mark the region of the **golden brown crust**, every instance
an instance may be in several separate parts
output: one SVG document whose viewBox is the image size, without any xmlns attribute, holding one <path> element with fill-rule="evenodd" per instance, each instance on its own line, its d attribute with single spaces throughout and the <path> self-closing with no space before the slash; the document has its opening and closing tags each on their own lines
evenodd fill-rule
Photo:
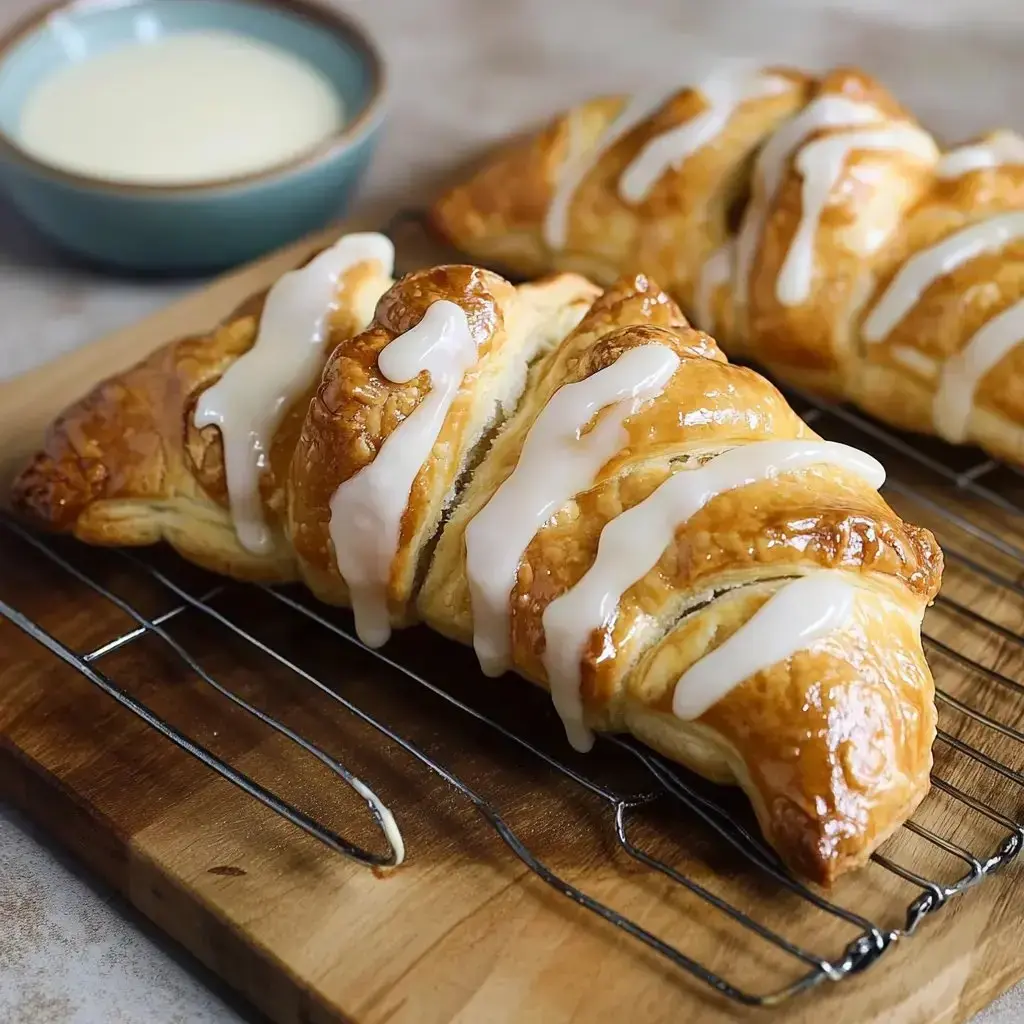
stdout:
<svg viewBox="0 0 1024 1024">
<path fill-rule="evenodd" d="M 797 375 L 831 394 L 841 395 L 855 370 L 856 342 L 851 318 L 870 283 L 871 258 L 896 234 L 907 211 L 930 184 L 933 161 L 905 151 L 861 149 L 849 154 L 818 224 L 813 246 L 813 275 L 809 297 L 797 305 L 785 305 L 778 296 L 778 280 L 804 218 L 804 178 L 791 162 L 776 193 L 766 200 L 770 214 L 765 223 L 749 283 L 749 302 L 745 318 L 740 320 L 745 352 L 784 378 Z M 877 82 L 858 72 L 843 69 L 825 76 L 814 98 L 838 97 L 873 106 L 886 118 L 870 128 L 872 132 L 916 123 Z M 820 130 L 808 139 L 809 145 L 850 132 L 849 127 Z"/>
<path fill-rule="evenodd" d="M 620 196 L 621 174 L 645 142 L 700 115 L 707 107 L 698 89 L 682 90 L 601 153 L 572 195 L 564 246 L 545 245 L 544 225 L 559 174 L 565 171 L 572 150 L 587 153 L 625 104 L 621 98 L 593 100 L 567 112 L 539 134 L 495 155 L 478 173 L 440 198 L 432 211 L 435 228 L 469 254 L 537 272 L 551 267 L 578 266 L 606 283 L 619 274 L 645 271 L 660 278 L 700 325 L 716 334 L 730 353 L 751 358 L 783 380 L 836 397 L 850 399 L 894 426 L 935 434 L 949 433 L 936 424 L 933 405 L 941 367 L 965 347 L 980 327 L 1024 297 L 1019 242 L 974 259 L 936 281 L 882 343 L 867 343 L 861 334 L 864 319 L 888 283 L 909 258 L 961 227 L 997 213 L 1024 210 L 1024 161 L 944 176 L 927 150 L 854 148 L 846 157 L 813 236 L 813 279 L 807 299 L 790 305 L 779 300 L 777 284 L 803 216 L 803 178 L 792 153 L 771 196 L 753 170 L 750 154 L 808 106 L 829 96 L 873 107 L 877 116 L 869 130 L 917 125 L 910 114 L 877 82 L 855 69 L 840 68 L 817 80 L 787 71 L 792 87 L 778 96 L 742 105 L 712 142 L 663 175 L 645 202 L 627 204 Z M 966 437 L 998 456 L 1024 464 L 1024 355 L 1018 346 L 988 370 L 978 387 Z M 703 277 L 710 257 L 728 237 L 737 235 L 746 192 L 746 219 L 759 210 L 747 280 L 739 282 L 740 265 L 733 254 L 724 280 Z M 820 125 L 797 148 L 864 129 L 864 123 Z"/>
<path fill-rule="evenodd" d="M 427 371 L 407 383 L 397 384 L 384 377 L 377 364 L 379 353 L 393 340 L 417 324 L 433 302 L 443 299 L 456 303 L 465 311 L 470 330 L 482 357 L 505 331 L 505 308 L 513 300 L 514 289 L 494 273 L 467 266 L 445 266 L 412 273 L 400 281 L 382 299 L 369 329 L 339 345 L 327 362 L 318 391 L 311 402 L 291 468 L 290 532 L 307 581 L 321 599 L 344 604 L 348 594 L 337 567 L 329 535 L 330 500 L 338 486 L 373 461 L 382 444 L 428 395 L 431 384 Z M 420 553 L 418 539 L 439 514 L 460 470 L 466 432 L 472 407 L 471 393 L 477 370 L 469 374 L 445 424 L 444 436 L 416 478 L 402 522 L 391 597 L 395 606 L 403 606 Z"/>
<path fill-rule="evenodd" d="M 464 642 L 474 639 L 465 550 L 465 528 L 515 468 L 530 428 L 558 389 L 601 373 L 638 346 L 664 345 L 679 361 L 663 389 L 623 418 L 620 447 L 536 533 L 519 562 L 508 600 L 512 665 L 525 677 L 547 687 L 543 614 L 593 566 L 603 528 L 677 474 L 685 474 L 728 449 L 768 440 L 816 440 L 774 387 L 752 370 L 729 364 L 712 338 L 691 328 L 676 303 L 643 273 L 626 277 L 602 295 L 582 277 L 564 275 L 515 288 L 497 274 L 476 267 L 448 266 L 413 272 L 385 293 L 368 328 L 337 341 L 304 416 L 299 401 L 275 435 L 263 496 L 270 517 L 287 507 L 283 559 L 241 562 L 227 507 L 219 434 L 190 426 L 196 395 L 253 343 L 259 299 L 208 338 L 180 341 L 97 391 L 56 424 L 49 445 L 18 484 L 20 509 L 99 543 L 149 543 L 164 536 L 200 564 L 258 578 L 284 578 L 297 567 L 313 592 L 328 602 L 349 603 L 330 537 L 330 500 L 340 484 L 366 469 L 431 389 L 428 373 L 401 385 L 382 376 L 378 357 L 387 344 L 419 323 L 431 304 L 444 298 L 464 309 L 477 352 L 408 497 L 386 591 L 394 625 L 418 619 Z M 918 636 L 921 615 L 938 588 L 942 557 L 928 531 L 903 523 L 860 475 L 823 463 L 717 494 L 678 526 L 656 564 L 624 591 L 613 617 L 591 634 L 580 661 L 585 718 L 595 728 L 632 733 L 663 753 L 714 780 L 739 784 L 748 794 L 767 837 L 790 867 L 825 885 L 858 864 L 911 812 L 927 789 L 934 720 L 932 686 Z M 857 587 L 856 615 L 844 627 L 738 685 L 694 722 L 673 715 L 670 694 L 680 674 L 747 622 L 782 581 L 823 569 L 839 571 Z"/>
<path fill-rule="evenodd" d="M 924 608 L 937 593 L 943 560 L 930 532 L 902 522 L 872 487 L 846 470 L 819 465 L 717 495 L 681 525 L 654 568 L 626 590 L 607 626 L 592 632 L 581 657 L 581 694 L 586 722 L 595 729 L 632 732 L 668 756 L 717 781 L 740 784 L 750 796 L 766 835 L 788 864 L 824 885 L 864 860 L 913 809 L 927 790 L 934 722 L 932 685 L 917 633 Z M 666 480 L 735 445 L 814 437 L 769 383 L 749 369 L 727 364 L 715 345 L 687 326 L 677 307 L 642 276 L 614 285 L 547 361 L 522 405 L 475 472 L 442 534 L 419 599 L 420 612 L 429 625 L 465 643 L 473 640 L 473 620 L 465 553 L 465 529 L 514 469 L 531 426 L 558 387 L 584 379 L 611 365 L 630 347 L 659 342 L 683 358 L 664 391 L 623 421 L 623 447 L 596 472 L 592 486 L 575 496 L 537 532 L 521 559 L 509 601 L 512 662 L 517 672 L 547 687 L 545 610 L 578 583 L 594 563 L 604 526 L 651 495 Z M 831 637 L 739 686 L 697 721 L 685 722 L 671 714 L 671 692 L 682 671 L 748 620 L 783 580 L 823 569 L 846 572 L 859 588 L 858 619 L 839 637 Z M 849 713 L 850 735 L 828 729 L 829 714 Z"/>
<path fill-rule="evenodd" d="M 287 470 L 311 394 L 296 399 L 276 433 L 260 483 L 264 509 L 275 540 L 268 552 L 256 555 L 239 544 L 229 510 L 222 442 L 217 427 L 196 428 L 193 418 L 197 400 L 254 343 L 266 292 L 249 298 L 209 334 L 185 338 L 162 347 L 138 365 L 102 383 L 61 415 L 48 431 L 44 444 L 12 486 L 12 509 L 38 526 L 73 534 L 87 543 L 119 546 L 150 545 L 165 539 L 186 557 L 213 571 L 259 582 L 296 579 L 295 558 L 283 531 Z M 366 296 L 383 289 L 383 270 L 374 263 L 354 266 L 340 281 L 339 303 L 330 316 L 326 349 L 362 326 Z"/>
<path fill-rule="evenodd" d="M 639 647 L 662 630 L 676 613 L 709 594 L 758 580 L 807 572 L 817 568 L 846 569 L 894 577 L 924 606 L 934 598 L 940 578 L 941 557 L 930 532 L 903 523 L 878 495 L 857 478 L 821 466 L 786 474 L 785 480 L 758 483 L 719 495 L 677 529 L 675 539 L 654 568 L 625 593 L 610 627 L 593 633 L 582 662 L 584 699 L 600 706 L 617 693 Z M 603 482 L 576 498 L 572 506 L 539 532 L 525 554 L 512 597 L 512 637 L 517 660 L 531 676 L 543 676 L 544 631 L 541 617 L 547 605 L 570 589 L 593 563 L 602 529 L 607 523 L 651 494 L 671 473 L 693 471 L 678 464 L 655 463 Z"/>
<path fill-rule="evenodd" d="M 766 837 L 800 873 L 825 886 L 860 863 L 913 811 L 926 792 L 936 720 L 931 678 L 918 638 L 916 602 L 906 602 L 897 587 L 879 589 L 874 584 L 860 588 L 856 616 L 847 628 L 746 680 L 692 723 L 688 742 L 671 741 L 672 695 L 677 679 L 699 659 L 722 644 L 776 592 L 780 584 L 749 585 L 730 593 L 698 614 L 688 616 L 647 654 L 630 677 L 624 716 L 632 730 L 668 756 L 699 768 L 696 750 L 714 749 L 723 781 L 742 780 Z"/>
<path fill-rule="evenodd" d="M 898 426 L 923 432 L 934 431 L 933 401 L 941 369 L 948 359 L 957 354 L 985 324 L 1024 298 L 1024 240 L 1017 239 L 995 253 L 983 253 L 934 280 L 882 341 L 863 345 L 864 364 L 856 392 L 864 407 Z M 999 215 L 1024 210 L 1024 166 L 1005 166 L 977 171 L 949 181 L 940 180 L 904 221 L 899 238 L 877 267 L 874 299 L 882 295 L 906 261 L 959 231 Z M 1004 355 L 983 377 L 975 394 L 975 413 L 986 411 L 1003 419 L 1010 429 L 980 439 L 994 452 L 1015 461 L 1024 460 L 1024 348 L 1017 346 Z M 925 357 L 916 361 L 907 356 L 908 350 Z"/>
<path fill-rule="evenodd" d="M 341 344 L 328 361 L 292 460 L 289 515 L 291 536 L 304 579 L 321 600 L 346 604 L 349 594 L 338 569 L 329 531 L 331 498 L 338 487 L 372 462 L 380 448 L 430 391 L 430 377 L 426 372 L 407 384 L 396 384 L 383 376 L 376 362 L 381 351 L 392 340 L 417 324 L 434 301 L 449 300 L 464 309 L 478 353 L 478 364 L 466 374 L 431 453 L 414 480 L 403 519 L 388 587 L 388 600 L 396 624 L 407 622 L 412 614 L 409 605 L 425 553 L 465 467 L 508 398 L 516 398 L 525 383 L 525 364 L 571 328 L 595 295 L 594 287 L 582 278 L 566 276 L 518 290 L 494 273 L 469 266 L 445 266 L 414 272 L 395 285 L 381 300 L 373 324 L 364 332 Z M 556 307 L 538 320 L 535 314 L 554 295 Z"/>
<path fill-rule="evenodd" d="M 472 178 L 441 197 L 432 209 L 432 221 L 439 233 L 475 258 L 494 262 L 519 274 L 533 275 L 551 269 L 578 271 L 607 286 L 622 274 L 648 273 L 662 282 L 687 306 L 691 301 L 697 273 L 707 256 L 726 238 L 736 205 L 746 192 L 746 166 L 764 137 L 804 102 L 809 84 L 808 77 L 789 69 L 769 69 L 789 86 L 776 94 L 752 99 L 741 105 L 717 140 L 677 168 L 670 168 L 640 204 L 627 204 L 618 194 L 616 183 L 627 166 L 651 139 L 692 119 L 707 107 L 701 92 L 684 88 L 653 108 L 650 116 L 606 147 L 573 194 L 566 245 L 552 248 L 545 239 L 544 220 L 558 181 L 576 160 L 597 148 L 605 132 L 628 105 L 626 97 L 604 97 L 587 102 L 558 118 L 532 139 L 518 140 L 501 151 Z"/>
</svg>

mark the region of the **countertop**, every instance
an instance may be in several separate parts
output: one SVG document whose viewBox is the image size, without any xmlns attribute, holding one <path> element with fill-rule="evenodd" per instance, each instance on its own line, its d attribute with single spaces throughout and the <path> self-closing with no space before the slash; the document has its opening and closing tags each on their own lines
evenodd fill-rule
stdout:
<svg viewBox="0 0 1024 1024">
<path fill-rule="evenodd" d="M 684 81 L 722 54 L 817 67 L 853 62 L 879 74 L 924 122 L 950 140 L 1002 124 L 1023 130 L 1017 66 L 1024 36 L 1024 6 L 1016 0 L 759 0 L 585 0 L 432 0 L 350 0 L 344 5 L 375 33 L 390 63 L 391 123 L 371 175 L 356 204 L 364 211 L 383 214 L 429 193 L 438 179 L 477 148 L 590 93 Z M 0 806 L 0 1021 L 6 1024 L 215 1024 L 255 1019 L 214 981 L 10 811 Z M 0 200 L 0 377 L 12 376 L 144 315 L 198 283 L 113 279 L 82 268 L 55 251 Z M 1010 1024 L 1024 1020 L 1024 985 L 979 1015 L 975 1024 Z M 0 28 L 34 6 L 32 0 L 0 0 Z"/>
</svg>

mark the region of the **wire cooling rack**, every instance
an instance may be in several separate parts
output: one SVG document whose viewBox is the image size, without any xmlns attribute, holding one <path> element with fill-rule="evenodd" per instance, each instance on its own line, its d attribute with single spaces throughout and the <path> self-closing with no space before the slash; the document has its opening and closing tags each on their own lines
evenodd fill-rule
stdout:
<svg viewBox="0 0 1024 1024">
<path fill-rule="evenodd" d="M 376 870 L 397 865 L 402 848 L 370 777 L 359 777 L 336 757 L 218 678 L 171 628 L 186 613 L 258 651 L 322 699 L 370 727 L 405 754 L 410 764 L 439 776 L 528 869 L 559 893 L 729 999 L 748 1005 L 771 1006 L 828 981 L 837 982 L 871 965 L 930 916 L 1016 858 L 1024 841 L 1019 815 L 1024 764 L 1006 756 L 1007 742 L 1024 744 L 1018 718 L 1024 711 L 1024 587 L 1020 584 L 1024 475 L 967 451 L 893 433 L 849 409 L 800 392 L 789 392 L 791 402 L 819 433 L 875 452 L 889 467 L 886 495 L 906 516 L 935 530 L 947 556 L 947 584 L 925 622 L 925 643 L 936 679 L 940 717 L 931 794 L 915 815 L 875 853 L 868 871 L 880 872 L 903 886 L 883 914 L 867 914 L 859 901 L 815 890 L 789 875 L 731 792 L 708 784 L 630 740 L 604 736 L 587 760 L 539 741 L 529 728 L 513 727 L 449 686 L 450 665 L 420 666 L 386 651 L 371 651 L 359 644 L 347 616 L 315 605 L 297 588 L 252 588 L 208 577 L 200 590 L 180 584 L 158 554 L 111 551 L 90 557 L 127 563 L 171 598 L 169 610 L 149 616 L 77 560 L 75 545 L 35 535 L 7 517 L 0 517 L 0 531 L 129 616 L 133 627 L 85 653 L 74 649 L 11 602 L 0 600 L 1 615 L 171 742 L 281 817 L 338 853 Z M 398 677 L 442 702 L 453 743 L 469 719 L 515 746 L 521 758 L 595 799 L 618 852 L 639 869 L 687 891 L 699 907 L 741 931 L 750 947 L 765 945 L 790 965 L 783 980 L 758 987 L 744 985 L 612 906 L 541 855 L 501 806 L 436 751 L 401 734 L 373 709 L 348 696 L 326 677 L 308 670 L 276 634 L 240 623 L 231 610 L 233 595 L 254 591 L 300 628 L 313 630 L 343 651 L 358 647 L 386 675 Z M 170 722 L 108 670 L 113 656 L 146 637 L 162 644 L 173 659 L 240 711 L 313 757 L 364 799 L 388 850 L 347 838 Z M 647 812 L 658 809 L 699 826 L 740 869 L 746 881 L 795 907 L 802 917 L 842 927 L 843 940 L 824 952 L 814 940 L 825 932 L 812 922 L 807 940 L 796 941 L 748 906 L 681 869 L 679 847 L 650 844 Z M 611 756 L 636 768 L 627 784 L 597 769 Z"/>
</svg>

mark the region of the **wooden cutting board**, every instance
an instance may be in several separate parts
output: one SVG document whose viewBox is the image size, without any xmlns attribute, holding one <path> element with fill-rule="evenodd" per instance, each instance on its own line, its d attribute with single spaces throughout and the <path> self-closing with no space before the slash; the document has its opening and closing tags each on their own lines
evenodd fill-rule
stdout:
<svg viewBox="0 0 1024 1024">
<path fill-rule="evenodd" d="M 277 1022 L 530 1022 L 779 1020 L 788 1022 L 963 1021 L 1024 974 L 1017 868 L 1013 865 L 948 904 L 862 974 L 797 996 L 773 1010 L 747 1009 L 727 1000 L 545 884 L 516 857 L 466 797 L 419 761 L 284 665 L 258 651 L 193 609 L 171 617 L 166 627 L 211 675 L 328 750 L 376 789 L 398 817 L 408 849 L 407 863 L 392 873 L 374 872 L 329 851 L 162 738 L 8 621 L 0 619 L 0 790 L 168 933 Z M 229 584 L 210 604 L 462 778 L 552 870 L 753 992 L 776 990 L 805 971 L 678 885 L 627 857 L 616 841 L 610 806 L 535 755 L 265 594 Z M 224 759 L 350 838 L 383 849 L 362 805 L 317 762 L 216 695 L 157 638 L 136 639 L 93 663 L 139 700 Z M 149 319 L 0 388 L 0 480 L 8 480 L 56 412 L 94 383 L 174 337 L 206 328 L 336 231 L 243 270 Z M 629 816 L 628 828 L 637 845 L 808 949 L 835 958 L 855 933 L 761 878 L 685 807 L 666 801 Z M 520 683 L 483 680 L 468 654 L 417 630 L 398 639 L 395 656 L 581 773 L 625 794 L 645 792 L 651 781 L 628 754 L 600 747 L 588 758 L 569 757 L 546 698 Z M 92 651 L 136 626 L 126 614 L 0 526 L 0 596 L 76 652 Z M 60 542 L 59 554 L 152 618 L 181 604 L 171 591 L 117 555 Z M 888 927 L 900 927 L 917 888 L 875 864 L 842 882 L 832 898 Z M 938 611 L 929 620 L 930 634 L 1016 679 L 1024 678 L 1020 647 Z M 1014 817 L 1021 816 L 1020 786 L 939 743 L 936 756 L 941 776 Z M 1015 632 L 1024 625 L 1024 599 L 953 565 L 944 591 Z M 995 848 L 999 830 L 935 791 L 916 820 L 978 852 Z M 939 685 L 1012 726 L 1024 698 L 991 686 L 948 659 L 932 659 Z M 953 879 L 964 867 L 904 829 L 885 849 L 888 856 L 933 878 Z M 1016 769 L 1024 762 L 1022 745 L 955 714 L 946 704 L 942 726 Z M 159 552 L 154 559 L 177 585 L 198 596 L 219 583 Z M 992 551 L 959 534 L 959 549 L 993 565 Z M 934 495 L 972 517 L 982 516 L 958 491 Z M 988 527 L 1019 537 L 1020 523 L 985 512 Z M 998 568 L 1018 576 L 1011 557 Z"/>
</svg>

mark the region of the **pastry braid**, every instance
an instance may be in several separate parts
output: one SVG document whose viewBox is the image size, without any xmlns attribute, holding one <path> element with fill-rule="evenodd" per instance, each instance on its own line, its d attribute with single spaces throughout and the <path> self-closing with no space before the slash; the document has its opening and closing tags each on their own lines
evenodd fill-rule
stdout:
<svg viewBox="0 0 1024 1024">
<path fill-rule="evenodd" d="M 437 202 L 431 215 L 436 228 L 470 256 L 525 274 L 577 268 L 605 285 L 623 273 L 647 272 L 657 276 L 699 326 L 716 334 L 731 355 L 756 361 L 784 381 L 851 400 L 886 422 L 958 443 L 977 443 L 998 457 L 1024 464 L 1024 154 L 1024 139 L 1004 130 L 946 153 L 880 85 L 859 71 L 841 69 L 816 79 L 794 70 L 734 68 L 652 104 L 615 98 L 593 100 L 561 116 L 540 134 L 508 146 Z"/>
<path fill-rule="evenodd" d="M 466 265 L 414 271 L 385 291 L 366 330 L 352 331 L 357 303 L 316 260 L 270 291 L 260 324 L 225 352 L 224 331 L 238 331 L 238 317 L 204 341 L 175 344 L 66 412 L 14 489 L 16 508 L 35 521 L 101 543 L 150 543 L 164 535 L 188 557 L 245 578 L 300 575 L 321 600 L 352 607 L 364 643 L 382 645 L 392 629 L 418 621 L 475 648 L 487 674 L 511 670 L 549 690 L 574 745 L 588 749 L 594 730 L 627 732 L 712 780 L 742 786 L 766 836 L 791 868 L 825 885 L 860 863 L 912 812 L 927 790 L 935 725 L 932 680 L 920 646 L 920 620 L 939 583 L 942 557 L 929 532 L 903 523 L 877 493 L 884 472 L 867 454 L 818 439 L 762 376 L 728 362 L 711 337 L 691 329 L 676 303 L 643 274 L 623 279 L 604 292 L 572 273 L 516 288 L 495 273 Z M 316 353 L 319 386 L 295 371 L 291 391 L 281 397 L 290 357 L 260 354 L 291 323 L 293 353 L 316 335 L 310 295 L 334 307 Z M 270 460 L 257 464 L 258 480 L 222 469 L 239 427 L 261 423 Z M 296 416 L 260 421 L 232 390 L 232 378 Z M 146 445 L 111 442 L 130 421 Z M 194 434 L 194 422 L 217 408 L 222 419 Z M 376 264 L 373 290 L 381 288 L 389 269 Z"/>
</svg>

